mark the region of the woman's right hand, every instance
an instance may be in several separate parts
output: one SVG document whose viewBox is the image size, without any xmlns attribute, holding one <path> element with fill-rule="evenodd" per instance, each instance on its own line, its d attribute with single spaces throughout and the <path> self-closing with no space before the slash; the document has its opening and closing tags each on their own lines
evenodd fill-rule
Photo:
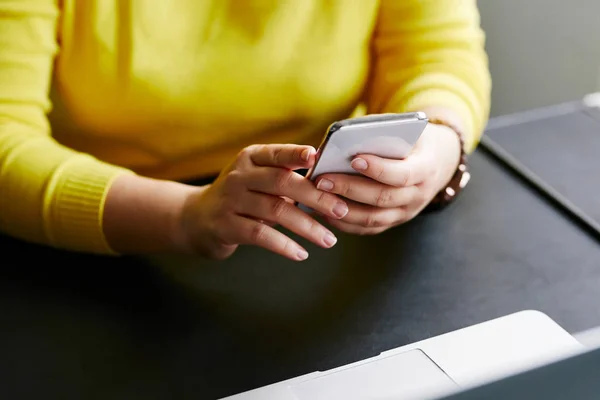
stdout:
<svg viewBox="0 0 600 400">
<path fill-rule="evenodd" d="M 192 192 L 184 205 L 179 225 L 181 229 L 179 241 L 185 249 L 211 258 L 222 259 L 229 257 L 240 244 L 256 245 L 291 259 L 299 261 L 308 258 L 308 252 L 292 239 L 275 229 L 273 225 L 278 224 L 324 248 L 332 247 L 338 241 L 333 234 L 311 216 L 294 205 L 295 200 L 328 217 L 341 219 L 349 212 L 346 203 L 337 196 L 317 189 L 313 183 L 293 170 L 311 168 L 315 161 L 315 149 L 309 146 L 272 144 L 250 146 L 241 151 L 234 162 L 221 173 L 214 183 Z"/>
</svg>

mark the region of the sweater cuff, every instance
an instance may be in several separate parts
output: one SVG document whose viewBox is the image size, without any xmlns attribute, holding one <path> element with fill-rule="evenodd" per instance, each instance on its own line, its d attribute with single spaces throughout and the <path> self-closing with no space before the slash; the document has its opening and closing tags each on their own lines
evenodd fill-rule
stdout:
<svg viewBox="0 0 600 400">
<path fill-rule="evenodd" d="M 118 255 L 110 247 L 105 238 L 103 230 L 103 214 L 105 201 L 110 187 L 116 178 L 124 173 L 133 173 L 128 170 L 101 162 L 89 156 L 81 155 L 72 158 L 60 166 L 54 173 L 46 189 L 44 199 L 44 210 L 45 232 L 52 245 L 61 248 L 77 251 L 92 253 Z"/>
</svg>

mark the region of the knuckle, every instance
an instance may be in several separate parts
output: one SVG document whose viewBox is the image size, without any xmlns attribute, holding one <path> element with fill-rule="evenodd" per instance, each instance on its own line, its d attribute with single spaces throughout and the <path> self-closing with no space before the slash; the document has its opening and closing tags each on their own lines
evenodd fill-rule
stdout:
<svg viewBox="0 0 600 400">
<path fill-rule="evenodd" d="M 278 192 L 282 192 L 289 187 L 291 182 L 293 178 L 293 172 L 285 170 L 280 170 L 277 175 L 275 181 L 275 188 Z"/>
<path fill-rule="evenodd" d="M 239 187 L 241 184 L 243 180 L 242 173 L 238 170 L 234 170 L 229 172 L 224 176 L 223 182 L 224 180 L 224 186 L 227 191 L 230 192 Z"/>
<path fill-rule="evenodd" d="M 382 188 L 378 193 L 375 200 L 375 205 L 378 207 L 382 207 L 380 208 L 391 206 L 394 200 L 394 192 L 389 188 Z"/>
<path fill-rule="evenodd" d="M 276 219 L 280 219 L 285 213 L 289 205 L 284 199 L 279 198 L 279 199 L 274 200 L 271 204 L 271 213 Z"/>
<path fill-rule="evenodd" d="M 251 145 L 242 149 L 238 154 L 238 158 L 249 158 L 251 154 L 255 153 L 259 150 L 260 146 L 258 145 Z"/>
<path fill-rule="evenodd" d="M 238 207 L 239 202 L 234 201 L 236 200 L 230 198 L 226 198 L 226 199 L 221 201 L 220 205 L 220 209 L 221 213 L 228 215 L 235 213 Z"/>
<path fill-rule="evenodd" d="M 381 226 L 381 221 L 375 213 L 369 213 L 365 218 L 364 223 L 363 225 L 368 228 L 377 227 Z"/>
<path fill-rule="evenodd" d="M 321 232 L 322 234 L 322 229 L 323 229 L 321 225 L 313 219 L 310 219 L 307 224 L 307 226 L 306 230 L 308 234 L 314 237 L 320 236 Z"/>
<path fill-rule="evenodd" d="M 283 152 L 283 148 L 281 147 L 277 147 L 273 149 L 272 154 L 272 158 L 275 165 L 279 165 L 285 160 L 282 160 Z"/>
<path fill-rule="evenodd" d="M 330 197 L 328 193 L 324 192 L 319 192 L 317 200 L 316 199 L 317 204 L 321 205 L 326 204 L 328 200 Z"/>
<path fill-rule="evenodd" d="M 402 176 L 401 186 L 407 186 L 410 181 L 413 174 L 412 168 L 409 164 L 407 167 L 403 177 Z"/>
<path fill-rule="evenodd" d="M 253 243 L 259 243 L 263 241 L 266 237 L 267 233 L 267 227 L 263 224 L 257 223 L 256 222 L 251 229 L 250 234 L 250 241 Z"/>
<path fill-rule="evenodd" d="M 297 148 L 293 149 L 292 153 L 292 157 L 294 161 L 302 160 L 302 158 L 301 156 L 304 149 L 304 148 L 299 147 L 301 148 Z"/>
<path fill-rule="evenodd" d="M 376 230 L 380 228 L 384 229 L 387 227 L 394 225 L 397 221 L 398 215 L 393 215 L 392 211 L 389 211 L 385 213 L 379 213 L 375 212 L 369 213 L 365 219 L 365 225 L 364 223 L 365 228 L 376 228 Z"/>
<path fill-rule="evenodd" d="M 354 191 L 352 187 L 347 181 L 343 180 L 338 180 L 340 181 L 336 181 L 334 187 L 337 188 L 339 187 L 338 192 L 340 195 L 348 198 L 352 198 L 354 193 L 353 194 Z"/>
</svg>

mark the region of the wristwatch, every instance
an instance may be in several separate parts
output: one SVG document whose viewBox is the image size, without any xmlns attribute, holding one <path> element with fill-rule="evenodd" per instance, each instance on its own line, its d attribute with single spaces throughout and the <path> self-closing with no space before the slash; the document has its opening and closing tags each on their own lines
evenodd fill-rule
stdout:
<svg viewBox="0 0 600 400">
<path fill-rule="evenodd" d="M 444 120 L 435 118 L 430 118 L 428 122 L 432 124 L 443 125 L 453 130 L 459 136 L 461 152 L 459 163 L 454 174 L 446 186 L 441 190 L 436 195 L 424 211 L 437 211 L 442 209 L 454 201 L 460 192 L 465 188 L 469 181 L 471 176 L 468 170 L 468 164 L 467 155 L 464 148 L 464 136 L 461 130 L 454 125 Z"/>
</svg>

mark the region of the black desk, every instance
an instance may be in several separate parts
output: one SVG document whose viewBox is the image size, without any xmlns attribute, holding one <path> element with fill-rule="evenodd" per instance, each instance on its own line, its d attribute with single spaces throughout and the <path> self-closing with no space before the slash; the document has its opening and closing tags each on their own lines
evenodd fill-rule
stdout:
<svg viewBox="0 0 600 400">
<path fill-rule="evenodd" d="M 600 104 L 597 100 L 593 106 L 577 100 L 569 103 L 560 104 L 543 109 L 533 110 L 496 118 L 491 122 L 488 137 L 498 144 L 514 158 L 592 219 L 600 224 L 600 197 L 598 187 L 600 168 Z"/>
<path fill-rule="evenodd" d="M 481 153 L 472 157 L 473 177 L 470 187 L 455 205 L 439 214 L 427 216 L 378 237 L 341 236 L 335 250 L 312 249 L 310 261 L 298 265 L 256 249 L 245 248 L 220 266 L 191 259 L 132 260 L 82 256 L 62 253 L 4 238 L 0 239 L 0 319 L 0 391 L 3 399 L 36 397 L 133 399 L 210 398 L 225 396 L 319 369 L 326 369 L 377 354 L 382 351 L 529 307 L 543 311 L 572 332 L 600 325 L 600 246 Z"/>
</svg>

